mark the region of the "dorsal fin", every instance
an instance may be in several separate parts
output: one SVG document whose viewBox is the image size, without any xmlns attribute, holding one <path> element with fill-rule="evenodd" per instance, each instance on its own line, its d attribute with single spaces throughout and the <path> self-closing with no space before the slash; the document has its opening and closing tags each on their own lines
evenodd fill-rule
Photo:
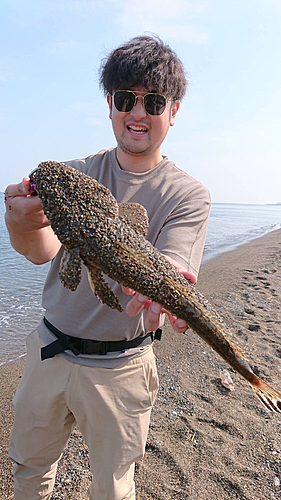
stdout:
<svg viewBox="0 0 281 500">
<path fill-rule="evenodd" d="M 119 217 L 121 221 L 129 225 L 134 229 L 136 233 L 146 237 L 147 235 L 149 225 L 149 221 L 146 209 L 141 205 L 137 203 L 126 203 L 119 203 Z"/>
</svg>

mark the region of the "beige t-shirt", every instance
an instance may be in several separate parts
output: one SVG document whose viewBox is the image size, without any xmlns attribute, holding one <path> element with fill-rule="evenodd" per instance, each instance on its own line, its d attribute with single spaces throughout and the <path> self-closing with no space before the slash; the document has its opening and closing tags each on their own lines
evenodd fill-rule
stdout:
<svg viewBox="0 0 281 500">
<path fill-rule="evenodd" d="M 69 165 L 91 176 L 110 189 L 118 202 L 138 202 L 146 208 L 149 219 L 149 228 L 147 238 L 160 252 L 174 259 L 197 276 L 202 256 L 210 208 L 210 197 L 207 189 L 200 183 L 178 168 L 166 157 L 151 170 L 143 173 L 132 173 L 121 169 L 116 158 L 116 148 L 83 159 L 65 162 Z M 106 340 L 130 340 L 146 333 L 144 326 L 144 312 L 133 318 L 129 318 L 125 312 L 120 313 L 101 303 L 92 292 L 88 280 L 86 267 L 82 264 L 82 278 L 77 290 L 73 292 L 63 287 L 58 276 L 59 265 L 63 249 L 61 249 L 51 264 L 43 292 L 43 306 L 46 311 L 46 317 L 56 328 L 69 335 L 85 339 Z M 139 353 L 142 347 L 121 352 L 109 353 L 105 356 L 95 355 L 83 355 L 75 356 L 69 351 L 60 354 L 72 361 L 91 366 L 115 367 Z M 106 277 L 124 310 L 131 297 L 124 294 L 119 284 Z M 49 345 L 55 338 L 42 322 L 39 326 L 39 333 L 44 342 Z"/>
</svg>

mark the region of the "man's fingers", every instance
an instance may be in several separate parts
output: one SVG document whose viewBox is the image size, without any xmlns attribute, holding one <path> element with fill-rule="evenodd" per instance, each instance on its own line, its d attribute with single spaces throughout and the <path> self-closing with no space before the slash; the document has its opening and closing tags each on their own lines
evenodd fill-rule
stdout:
<svg viewBox="0 0 281 500">
<path fill-rule="evenodd" d="M 178 333 L 182 333 L 186 331 L 188 328 L 188 324 L 183 320 L 179 318 L 177 318 L 173 326 L 174 330 Z"/>
<path fill-rule="evenodd" d="M 44 212 L 39 196 L 30 196 L 30 178 L 24 177 L 21 183 L 8 185 L 4 193 L 6 209 L 6 223 L 15 224 L 21 224 L 21 230 L 24 231 L 36 230 L 44 227 L 49 226 L 49 222 Z"/>
<path fill-rule="evenodd" d="M 172 265 L 174 265 L 178 270 L 178 271 L 182 273 L 185 277 L 188 280 L 192 283 L 195 284 L 197 280 L 195 275 L 187 270 L 175 260 L 170 257 L 169 258 L 166 254 L 165 257 Z"/>
<path fill-rule="evenodd" d="M 189 327 L 189 326 L 186 322 L 186 321 L 179 318 L 177 318 L 169 313 L 170 312 L 165 311 L 168 316 L 171 325 L 176 332 L 177 333 L 184 333 Z"/>
<path fill-rule="evenodd" d="M 30 183 L 29 178 L 25 177 L 21 183 L 8 185 L 4 192 L 5 196 L 5 198 L 10 198 L 18 196 L 25 196 L 29 194 Z"/>
<path fill-rule="evenodd" d="M 128 303 L 126 307 L 126 312 L 129 317 L 133 317 L 140 313 L 143 309 L 147 309 L 145 320 L 145 326 L 147 330 L 155 331 L 159 326 L 161 322 L 162 317 L 163 309 L 160 305 L 147 299 L 147 297 L 140 294 L 136 293 L 132 299 Z M 122 290 L 126 292 L 126 288 L 124 286 Z M 130 292 L 132 292 L 131 289 L 127 289 Z"/>
<path fill-rule="evenodd" d="M 182 273 L 188 281 L 190 281 L 192 284 L 196 284 L 197 279 L 196 278 L 194 274 L 190 272 L 187 271 L 183 271 Z"/>
<path fill-rule="evenodd" d="M 188 324 L 183 320 L 172 315 L 158 304 L 150 301 L 145 297 L 126 287 L 122 287 L 124 293 L 135 296 L 128 302 L 126 309 L 127 314 L 131 317 L 135 316 L 140 313 L 143 309 L 147 309 L 147 312 L 145 320 L 145 327 L 149 330 L 154 331 L 160 326 L 162 313 L 167 313 L 171 324 L 174 330 L 178 333 L 183 333 L 189 328 Z M 196 278 L 194 274 L 188 271 L 172 258 L 165 256 L 169 262 L 175 266 L 185 277 L 188 280 L 192 283 L 196 284 Z"/>
<path fill-rule="evenodd" d="M 160 325 L 162 317 L 162 308 L 158 303 L 152 302 L 151 303 L 148 308 L 145 320 L 145 325 L 147 330 L 155 331 Z"/>
<path fill-rule="evenodd" d="M 38 213 L 40 212 L 42 218 L 44 214 L 41 202 L 38 196 L 30 196 L 24 195 L 23 191 L 22 194 L 18 194 L 13 196 L 5 195 L 5 200 L 6 206 L 11 206 L 11 209 L 16 210 L 19 214 L 24 216 L 26 215 Z"/>
<path fill-rule="evenodd" d="M 134 296 L 135 294 L 136 296 L 136 292 L 134 291 L 130 288 L 123 286 L 122 285 L 122 290 L 125 294 Z"/>
<path fill-rule="evenodd" d="M 143 309 L 147 309 L 145 321 L 145 326 L 147 330 L 155 331 L 159 326 L 161 322 L 163 311 L 167 314 L 170 322 L 174 330 L 178 333 L 182 333 L 186 331 L 189 327 L 187 323 L 183 320 L 172 315 L 167 311 L 162 308 L 158 303 L 152 302 L 142 295 L 134 292 L 128 288 L 122 287 L 124 292 L 128 289 L 128 294 L 136 293 L 133 297 L 128 303 L 126 307 L 126 312 L 129 317 L 133 317 L 140 313 Z"/>
<path fill-rule="evenodd" d="M 126 313 L 131 317 L 135 316 L 140 313 L 143 309 L 149 307 L 150 303 L 150 301 L 144 296 L 140 294 L 136 293 L 133 298 L 129 301 L 126 307 Z"/>
</svg>

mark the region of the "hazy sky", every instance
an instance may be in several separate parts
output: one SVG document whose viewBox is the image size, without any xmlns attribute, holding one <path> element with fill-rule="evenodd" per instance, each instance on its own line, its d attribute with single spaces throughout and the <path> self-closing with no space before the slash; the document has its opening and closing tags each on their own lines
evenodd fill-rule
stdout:
<svg viewBox="0 0 281 500">
<path fill-rule="evenodd" d="M 179 167 L 208 186 L 214 202 L 276 203 L 281 201 L 281 0 L 143 0 L 139 2 L 107 0 L 0 0 L 0 91 L 1 155 L 2 159 L 0 191 L 9 183 L 18 182 L 42 161 L 51 159 L 60 161 L 84 157 L 115 145 L 106 103 L 98 84 L 98 70 L 101 58 L 118 45 L 132 37 L 149 32 L 156 33 L 175 50 L 182 60 L 188 75 L 189 89 L 177 116 L 175 126 L 171 128 L 163 145 L 162 153 L 169 156 Z"/>
</svg>

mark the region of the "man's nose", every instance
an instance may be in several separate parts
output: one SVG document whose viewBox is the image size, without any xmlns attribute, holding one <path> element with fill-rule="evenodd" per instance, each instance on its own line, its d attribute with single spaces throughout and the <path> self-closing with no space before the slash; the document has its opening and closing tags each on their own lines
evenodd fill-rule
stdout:
<svg viewBox="0 0 281 500">
<path fill-rule="evenodd" d="M 137 96 L 137 101 L 134 107 L 131 111 L 130 114 L 137 120 L 146 117 L 147 113 L 144 107 L 144 104 L 143 99 L 141 96 Z"/>
</svg>

